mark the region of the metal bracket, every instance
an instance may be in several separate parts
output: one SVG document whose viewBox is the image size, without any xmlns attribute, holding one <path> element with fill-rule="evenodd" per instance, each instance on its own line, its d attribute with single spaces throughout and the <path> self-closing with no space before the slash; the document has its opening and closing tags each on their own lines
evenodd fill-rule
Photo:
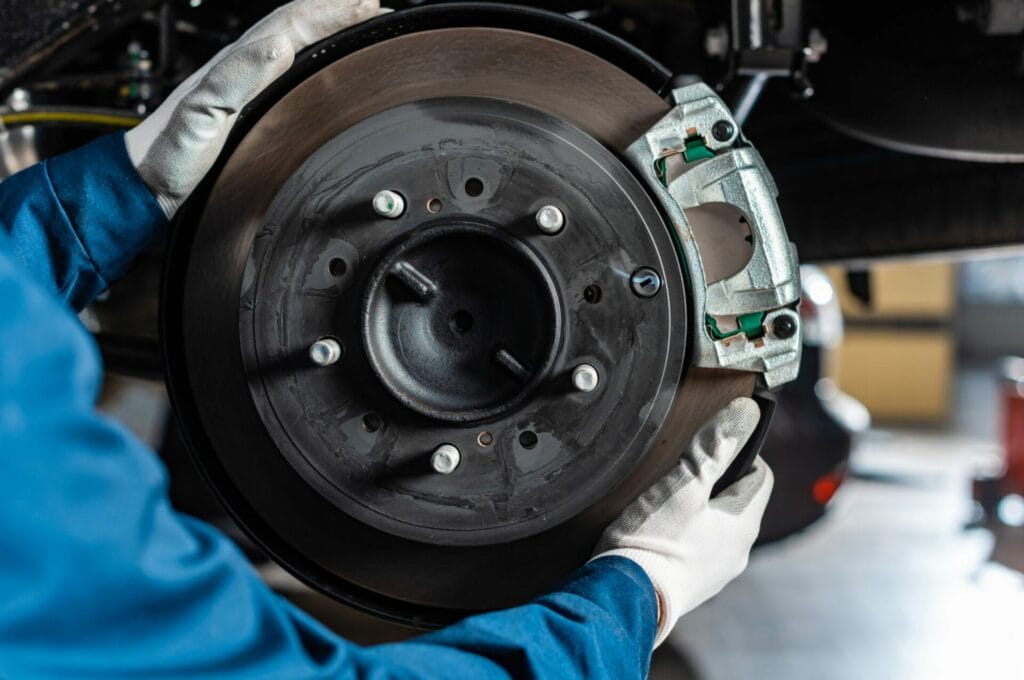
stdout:
<svg viewBox="0 0 1024 680">
<path fill-rule="evenodd" d="M 725 104 L 706 84 L 698 83 L 674 91 L 675 108 L 625 151 L 627 157 L 649 184 L 670 218 L 690 279 L 696 318 L 706 320 L 695 334 L 694 364 L 703 367 L 760 372 L 769 389 L 797 378 L 802 347 L 800 320 L 795 311 L 801 296 L 797 251 L 789 240 L 776 202 L 777 188 L 760 155 L 745 138 Z M 710 255 L 698 239 L 685 211 L 707 206 L 732 208 L 749 228 L 750 259 L 741 270 L 720 280 L 707 281 L 705 261 Z"/>
</svg>

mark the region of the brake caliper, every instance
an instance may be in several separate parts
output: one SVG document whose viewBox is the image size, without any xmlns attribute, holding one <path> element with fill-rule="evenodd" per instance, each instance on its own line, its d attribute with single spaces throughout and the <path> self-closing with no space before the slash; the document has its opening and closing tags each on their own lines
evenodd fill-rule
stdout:
<svg viewBox="0 0 1024 680">
<path fill-rule="evenodd" d="M 778 190 L 759 153 L 743 135 L 725 104 L 706 84 L 698 83 L 674 91 L 675 107 L 625 152 L 629 159 L 651 187 L 670 219 L 676 241 L 688 274 L 696 319 L 703 318 L 702 331 L 695 332 L 693 361 L 696 366 L 759 372 L 768 388 L 792 381 L 798 373 L 801 349 L 801 326 L 797 309 L 801 295 L 797 252 L 787 235 L 776 200 Z"/>
</svg>

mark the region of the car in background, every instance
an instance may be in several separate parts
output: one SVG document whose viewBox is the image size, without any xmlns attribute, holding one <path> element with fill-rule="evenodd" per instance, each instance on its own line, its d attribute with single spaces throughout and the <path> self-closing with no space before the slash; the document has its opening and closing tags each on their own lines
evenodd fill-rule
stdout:
<svg viewBox="0 0 1024 680">
<path fill-rule="evenodd" d="M 850 454 L 858 436 L 870 427 L 870 417 L 866 408 L 852 397 L 842 392 L 828 376 L 829 353 L 843 340 L 843 321 L 834 287 L 828 277 L 818 266 L 805 265 L 800 269 L 804 294 L 800 309 L 804 331 L 804 346 L 799 378 L 779 389 L 773 423 L 766 437 L 761 455 L 775 471 L 775 489 L 766 511 L 758 541 L 760 545 L 780 540 L 806 528 L 822 517 L 845 478 Z"/>
</svg>

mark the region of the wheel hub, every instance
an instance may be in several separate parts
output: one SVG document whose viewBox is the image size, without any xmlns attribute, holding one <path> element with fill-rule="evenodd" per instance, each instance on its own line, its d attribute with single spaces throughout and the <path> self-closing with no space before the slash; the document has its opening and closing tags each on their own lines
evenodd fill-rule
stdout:
<svg viewBox="0 0 1024 680">
<path fill-rule="evenodd" d="M 462 219 L 435 226 L 420 227 L 381 261 L 371 277 L 363 312 L 363 338 L 367 356 L 376 375 L 398 401 L 421 415 L 449 422 L 472 422 L 503 415 L 526 399 L 549 375 L 561 337 L 561 300 L 552 277 L 526 242 L 495 226 Z"/>
</svg>

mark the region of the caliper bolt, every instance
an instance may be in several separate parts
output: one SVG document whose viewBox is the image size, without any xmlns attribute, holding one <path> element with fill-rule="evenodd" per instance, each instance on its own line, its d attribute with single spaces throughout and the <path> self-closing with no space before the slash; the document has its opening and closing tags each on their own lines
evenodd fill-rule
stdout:
<svg viewBox="0 0 1024 680">
<path fill-rule="evenodd" d="M 773 321 L 772 328 L 774 334 L 781 339 L 790 339 L 796 334 L 798 327 L 796 320 L 791 316 L 787 314 L 778 317 Z"/>
<path fill-rule="evenodd" d="M 336 364 L 343 357 L 343 350 L 339 342 L 332 338 L 323 338 L 312 345 L 309 350 L 309 356 L 313 363 L 321 367 L 327 367 Z"/>
<path fill-rule="evenodd" d="M 458 448 L 449 444 L 445 444 L 438 447 L 433 453 L 431 457 L 431 465 L 434 471 L 440 474 L 447 475 L 451 474 L 459 467 L 461 460 L 461 454 Z"/>
<path fill-rule="evenodd" d="M 721 142 L 727 142 L 734 136 L 735 130 L 734 126 L 729 122 L 725 120 L 720 120 L 712 125 L 712 134 L 715 139 Z"/>
<path fill-rule="evenodd" d="M 553 235 L 558 233 L 565 227 L 565 214 L 557 207 L 552 205 L 548 205 L 541 208 L 536 215 L 536 221 L 538 226 L 542 232 L 549 235 Z"/>
<path fill-rule="evenodd" d="M 581 364 L 574 369 L 572 375 L 572 383 L 575 389 L 580 392 L 589 393 L 594 391 L 598 388 L 600 381 L 599 373 L 596 368 L 588 364 Z"/>
<path fill-rule="evenodd" d="M 396 219 L 400 217 L 404 214 L 406 206 L 404 198 L 395 191 L 388 190 L 384 190 L 377 193 L 373 200 L 373 207 L 376 213 L 383 217 L 390 219 Z"/>
<path fill-rule="evenodd" d="M 662 280 L 659 274 L 655 270 L 648 267 L 644 267 L 636 271 L 631 277 L 630 281 L 633 292 L 638 296 L 645 299 L 654 298 L 662 288 Z"/>
</svg>

